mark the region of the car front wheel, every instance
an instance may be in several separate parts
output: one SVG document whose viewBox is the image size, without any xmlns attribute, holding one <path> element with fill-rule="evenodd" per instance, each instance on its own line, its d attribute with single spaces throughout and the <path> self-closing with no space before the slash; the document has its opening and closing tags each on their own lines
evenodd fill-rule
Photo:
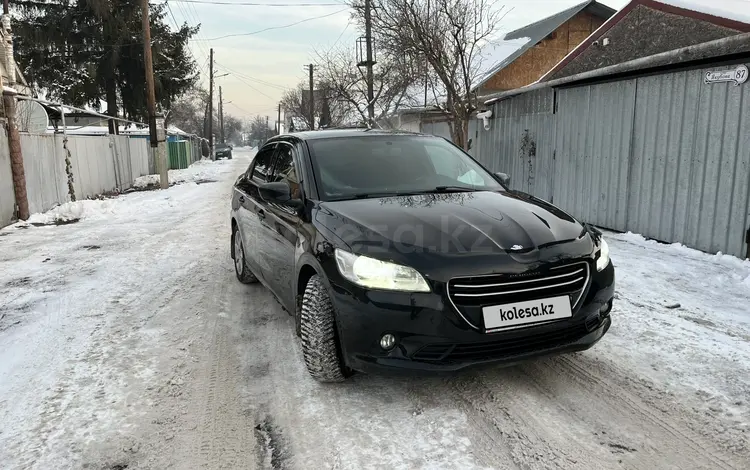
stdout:
<svg viewBox="0 0 750 470">
<path fill-rule="evenodd" d="M 233 233 L 233 241 L 234 263 L 237 279 L 244 284 L 248 284 L 257 283 L 258 281 L 257 277 L 253 274 L 247 266 L 241 234 L 236 228 Z"/>
<path fill-rule="evenodd" d="M 308 282 L 303 297 L 300 317 L 301 341 L 304 360 L 310 375 L 319 382 L 341 382 L 346 378 L 339 353 L 336 332 L 334 308 L 325 286 L 319 275 L 314 275 Z"/>
</svg>

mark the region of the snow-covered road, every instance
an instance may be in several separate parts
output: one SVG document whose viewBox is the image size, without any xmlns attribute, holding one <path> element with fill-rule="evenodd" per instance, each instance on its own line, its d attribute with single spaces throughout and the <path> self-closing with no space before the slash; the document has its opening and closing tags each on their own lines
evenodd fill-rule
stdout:
<svg viewBox="0 0 750 470">
<path fill-rule="evenodd" d="M 750 262 L 648 242 L 635 235 L 608 235 L 619 283 L 611 331 L 590 351 L 511 367 L 476 370 L 445 378 L 400 378 L 358 375 L 343 385 L 320 385 L 307 376 L 290 318 L 262 286 L 236 283 L 229 254 L 228 202 L 232 181 L 250 163 L 250 153 L 237 152 L 236 159 L 208 164 L 200 174 L 218 182 L 180 184 L 165 191 L 142 192 L 83 205 L 74 212 L 86 218 L 68 225 L 0 229 L 0 468 L 181 469 L 206 468 L 404 468 L 604 468 L 747 468 L 750 457 Z"/>
</svg>

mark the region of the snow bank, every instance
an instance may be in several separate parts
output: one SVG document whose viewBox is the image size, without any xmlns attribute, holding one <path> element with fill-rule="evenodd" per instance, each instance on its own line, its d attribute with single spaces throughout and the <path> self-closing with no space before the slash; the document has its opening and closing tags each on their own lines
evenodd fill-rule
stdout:
<svg viewBox="0 0 750 470">
<path fill-rule="evenodd" d="M 40 213 L 32 214 L 30 218 L 25 222 L 20 222 L 19 225 L 26 225 L 31 224 L 36 225 L 41 224 L 45 225 L 71 223 L 86 218 L 100 218 L 114 212 L 115 200 L 80 200 L 82 201 L 69 202 L 56 207 L 44 213 Z"/>
<path fill-rule="evenodd" d="M 221 160 L 215 161 L 204 158 L 194 163 L 189 167 L 185 169 L 173 170 L 169 170 L 169 181 L 170 185 L 178 184 L 202 182 L 215 180 L 219 174 L 223 172 L 224 167 L 228 164 L 229 160 Z M 144 189 L 156 187 L 160 186 L 160 175 L 156 174 L 138 177 L 132 186 L 137 189 Z"/>
<path fill-rule="evenodd" d="M 750 260 L 743 260 L 734 256 L 724 254 L 721 252 L 714 254 L 710 254 L 691 248 L 679 243 L 665 244 L 660 243 L 654 240 L 647 240 L 644 236 L 630 232 L 622 234 L 614 235 L 615 238 L 634 243 L 648 245 L 656 245 L 662 247 L 662 249 L 684 254 L 695 259 L 701 259 L 725 266 L 734 269 L 745 269 L 750 277 Z"/>
</svg>

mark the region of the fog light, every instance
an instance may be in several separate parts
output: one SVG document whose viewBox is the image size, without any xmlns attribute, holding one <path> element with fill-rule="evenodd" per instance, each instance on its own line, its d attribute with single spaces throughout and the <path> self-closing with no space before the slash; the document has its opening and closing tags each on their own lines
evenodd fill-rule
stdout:
<svg viewBox="0 0 750 470">
<path fill-rule="evenodd" d="M 384 350 L 388 350 L 392 349 L 395 345 L 396 343 L 396 339 L 394 335 L 390 334 L 387 334 L 383 335 L 380 341 L 380 345 Z"/>
<path fill-rule="evenodd" d="M 610 299 L 610 301 L 603 305 L 600 309 L 600 315 L 602 316 L 606 316 L 610 311 L 612 307 L 612 302 Z"/>
</svg>

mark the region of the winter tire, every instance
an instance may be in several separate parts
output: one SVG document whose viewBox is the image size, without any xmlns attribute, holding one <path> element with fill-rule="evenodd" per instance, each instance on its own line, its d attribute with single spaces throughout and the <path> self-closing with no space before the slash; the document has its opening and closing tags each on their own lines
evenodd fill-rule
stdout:
<svg viewBox="0 0 750 470">
<path fill-rule="evenodd" d="M 258 281 L 257 277 L 253 274 L 247 266 L 241 234 L 236 228 L 233 233 L 234 259 L 235 272 L 238 280 L 244 284 L 248 284 L 257 283 Z"/>
<path fill-rule="evenodd" d="M 319 382 L 340 382 L 346 379 L 339 353 L 337 340 L 334 308 L 325 286 L 319 275 L 314 275 L 308 282 L 303 296 L 300 321 L 301 331 L 301 341 L 304 360 L 310 375 Z"/>
</svg>

